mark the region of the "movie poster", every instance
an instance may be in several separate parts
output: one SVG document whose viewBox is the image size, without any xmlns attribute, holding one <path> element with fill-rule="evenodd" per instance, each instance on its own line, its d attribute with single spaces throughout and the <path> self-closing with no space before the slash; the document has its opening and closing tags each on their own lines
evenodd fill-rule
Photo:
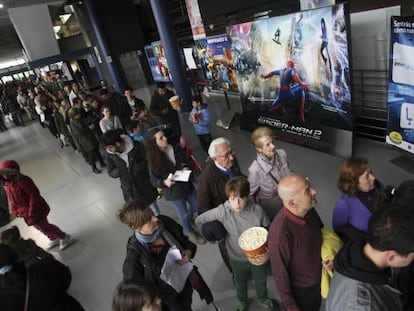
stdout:
<svg viewBox="0 0 414 311">
<path fill-rule="evenodd" d="M 409 152 L 414 153 L 414 56 L 414 17 L 397 17 L 393 16 L 391 20 L 391 50 L 390 73 L 390 79 L 388 85 L 388 111 L 387 134 L 386 139 L 387 143 L 394 145 Z"/>
<path fill-rule="evenodd" d="M 233 64 L 233 60 L 231 50 L 231 43 L 228 35 L 218 35 L 199 40 L 196 43 L 196 54 L 205 76 L 207 87 L 214 90 L 221 90 L 224 88 L 230 91 L 238 92 L 238 83 Z"/>
<path fill-rule="evenodd" d="M 205 30 L 200 11 L 198 3 L 198 0 L 185 0 L 188 15 L 192 31 L 193 36 L 193 40 L 197 40 L 206 37 Z"/>
<path fill-rule="evenodd" d="M 159 82 L 167 82 L 171 81 L 171 78 L 167 61 L 161 41 L 151 42 L 151 46 L 145 46 L 144 50 L 149 64 L 154 81 Z"/>
<path fill-rule="evenodd" d="M 313 9 L 322 7 L 327 6 L 331 6 L 335 4 L 335 0 L 300 0 L 300 7 L 301 11 Z"/>
<path fill-rule="evenodd" d="M 229 34 L 232 41 L 232 51 L 243 108 L 241 127 L 248 130 L 253 130 L 258 126 L 270 126 L 276 130 L 278 139 L 342 156 L 350 156 L 352 152 L 352 132 L 353 126 L 351 93 L 350 68 L 348 57 L 349 51 L 347 36 L 348 16 L 345 5 L 338 5 L 231 26 Z"/>
</svg>

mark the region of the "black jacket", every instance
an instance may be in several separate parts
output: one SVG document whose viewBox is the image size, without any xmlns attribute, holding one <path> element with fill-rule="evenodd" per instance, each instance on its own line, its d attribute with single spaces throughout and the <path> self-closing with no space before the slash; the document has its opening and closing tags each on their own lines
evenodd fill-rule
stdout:
<svg viewBox="0 0 414 311">
<path fill-rule="evenodd" d="M 51 257 L 42 260 L 34 264 L 28 268 L 30 276 L 29 304 L 28 311 L 69 310 L 78 311 L 83 309 L 75 299 L 67 294 L 67 290 L 71 282 L 71 273 L 68 267 Z M 3 275 L 0 275 L 0 310 L 5 311 L 11 311 L 22 310 L 25 302 L 26 282 L 26 273 L 24 269 L 16 266 L 14 270 Z"/>
<path fill-rule="evenodd" d="M 209 160 L 203 169 L 198 179 L 197 184 L 197 190 L 198 210 L 199 214 L 216 207 L 223 203 L 227 200 L 227 196 L 225 192 L 225 184 L 230 178 L 218 168 L 215 164 L 213 160 Z M 240 169 L 237 159 L 235 157 L 233 165 L 232 170 L 236 176 L 243 175 Z"/>
<path fill-rule="evenodd" d="M 148 247 L 143 245 L 136 238 L 134 233 L 128 240 L 126 257 L 123 264 L 123 276 L 124 280 L 132 279 L 140 281 L 145 280 L 157 286 L 169 287 L 160 279 L 161 269 L 164 263 L 166 253 L 168 252 L 169 246 L 167 242 L 160 255 L 155 255 L 150 252 Z M 187 237 L 183 233 L 183 228 L 176 222 L 167 216 L 161 215 L 157 217 L 164 224 L 164 230 L 168 231 L 183 248 L 191 251 L 193 258 L 196 252 L 197 247 L 194 243 L 190 242 Z"/>
<path fill-rule="evenodd" d="M 170 201 L 186 197 L 188 193 L 195 190 L 192 182 L 177 182 L 169 188 L 164 184 L 164 180 L 168 177 L 169 173 L 174 174 L 176 170 L 180 170 L 184 168 L 184 167 L 191 168 L 191 163 L 189 163 L 182 149 L 179 145 L 173 145 L 176 165 L 172 171 L 161 174 L 157 174 L 150 166 L 150 176 L 151 182 L 153 186 L 158 188 L 162 188 L 163 194 L 166 200 Z"/>
<path fill-rule="evenodd" d="M 118 155 L 112 154 L 108 154 L 107 161 L 107 170 L 110 177 L 116 178 L 120 178 L 122 192 L 125 201 L 136 200 L 140 201 L 146 204 L 152 204 L 156 199 L 158 194 L 156 189 L 151 185 L 145 153 L 143 145 L 139 142 L 133 141 L 133 149 L 128 154 L 128 159 L 129 165 L 127 168 L 125 161 L 121 159 Z"/>
</svg>

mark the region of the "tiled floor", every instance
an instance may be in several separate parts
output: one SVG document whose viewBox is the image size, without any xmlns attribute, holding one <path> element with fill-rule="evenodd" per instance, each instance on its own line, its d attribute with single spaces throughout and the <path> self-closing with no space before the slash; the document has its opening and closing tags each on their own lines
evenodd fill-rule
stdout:
<svg viewBox="0 0 414 311">
<path fill-rule="evenodd" d="M 129 229 L 118 221 L 114 215 L 123 202 L 118 180 L 109 178 L 105 171 L 100 175 L 93 174 L 90 168 L 81 157 L 69 148 L 60 149 L 58 141 L 35 122 L 24 128 L 12 128 L 8 131 L 0 134 L 0 160 L 11 158 L 15 159 L 20 163 L 22 172 L 33 178 L 51 207 L 50 220 L 72 235 L 75 242 L 63 252 L 56 251 L 52 253 L 71 268 L 73 278 L 70 293 L 78 299 L 87 310 L 110 310 L 113 290 L 122 278 L 121 268 L 125 253 L 127 239 L 131 233 Z M 314 187 L 318 190 L 319 212 L 325 224 L 330 225 L 331 212 L 339 193 L 335 186 L 337 171 L 341 158 L 281 142 L 277 145 L 287 151 L 291 166 L 295 171 L 309 177 Z M 224 311 L 235 310 L 235 293 L 229 273 L 221 262 L 221 258 L 216 245 L 200 246 L 195 261 L 213 292 L 217 306 Z M 389 162 L 405 153 L 384 144 L 358 139 L 355 144 L 354 155 L 368 158 L 377 177 L 385 184 L 398 184 L 405 179 L 414 179 L 413 175 Z M 235 127 L 228 130 L 213 126 L 214 137 L 225 136 L 231 140 L 244 173 L 255 155 L 249 141 L 249 134 Z M 184 134 L 190 146 L 201 163 L 205 160 L 206 156 L 198 145 L 198 141 L 185 117 L 181 119 Z M 32 238 L 41 246 L 46 246 L 48 240 L 33 228 L 27 227 L 21 219 L 16 219 L 9 225 L 17 225 L 25 238 Z M 222 96 L 212 95 L 209 102 L 215 116 L 220 116 L 222 109 L 227 109 Z M 193 307 L 195 311 L 213 309 L 200 300 L 195 292 Z M 161 212 L 176 218 L 175 212 L 169 205 L 161 201 Z M 269 296 L 277 298 L 270 274 L 268 280 Z M 151 93 L 147 88 L 139 94 L 148 104 Z M 230 104 L 237 107 L 237 97 L 230 96 Z M 262 310 L 260 306 L 253 302 L 249 310 Z M 251 296 L 254 297 L 254 292 L 251 288 Z"/>
</svg>

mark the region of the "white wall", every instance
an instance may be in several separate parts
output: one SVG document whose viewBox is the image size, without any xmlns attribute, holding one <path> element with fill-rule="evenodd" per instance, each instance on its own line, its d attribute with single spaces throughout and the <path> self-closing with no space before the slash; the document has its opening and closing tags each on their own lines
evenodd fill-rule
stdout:
<svg viewBox="0 0 414 311">
<path fill-rule="evenodd" d="M 373 10 L 351 14 L 350 18 L 351 28 L 351 43 L 353 67 L 354 70 L 388 70 L 390 35 L 390 20 L 391 16 L 400 16 L 400 6 L 395 6 L 386 8 Z"/>
</svg>

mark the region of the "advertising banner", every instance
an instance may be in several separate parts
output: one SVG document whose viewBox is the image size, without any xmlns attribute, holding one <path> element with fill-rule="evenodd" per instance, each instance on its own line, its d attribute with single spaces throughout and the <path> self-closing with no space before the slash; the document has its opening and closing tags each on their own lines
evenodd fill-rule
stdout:
<svg viewBox="0 0 414 311">
<path fill-rule="evenodd" d="M 152 42 L 150 46 L 145 46 L 144 48 L 145 52 L 151 71 L 154 81 L 159 82 L 167 82 L 171 81 L 171 77 L 169 71 L 167 60 L 165 56 L 163 46 L 160 40 L 155 42 Z"/>
<path fill-rule="evenodd" d="M 198 3 L 198 0 L 185 0 L 187 11 L 188 14 L 191 27 L 193 36 L 193 40 L 197 40 L 206 37 L 205 30 L 200 11 Z"/>
<path fill-rule="evenodd" d="M 335 4 L 335 0 L 300 0 L 300 7 L 301 11 L 318 8 L 326 6 L 331 6 Z"/>
<path fill-rule="evenodd" d="M 238 92 L 238 84 L 233 64 L 233 59 L 231 51 L 231 43 L 227 34 L 223 35 L 218 35 L 199 40 L 196 43 L 196 54 L 205 76 L 206 82 L 208 87 L 214 90 L 219 90 L 225 88 L 228 90 Z"/>
<path fill-rule="evenodd" d="M 387 143 L 394 145 L 409 152 L 414 153 L 414 56 L 414 17 L 397 17 L 393 16 L 391 20 L 391 50 L 390 73 L 390 79 L 388 85 L 388 111 L 387 134 L 386 139 Z"/>
<path fill-rule="evenodd" d="M 232 41 L 232 51 L 243 108 L 241 127 L 248 130 L 253 130 L 258 126 L 269 126 L 275 129 L 279 139 L 342 156 L 350 156 L 352 152 L 352 134 L 353 124 L 351 100 L 348 36 L 348 20 L 347 6 L 342 4 L 298 13 L 230 26 L 229 35 Z"/>
</svg>

